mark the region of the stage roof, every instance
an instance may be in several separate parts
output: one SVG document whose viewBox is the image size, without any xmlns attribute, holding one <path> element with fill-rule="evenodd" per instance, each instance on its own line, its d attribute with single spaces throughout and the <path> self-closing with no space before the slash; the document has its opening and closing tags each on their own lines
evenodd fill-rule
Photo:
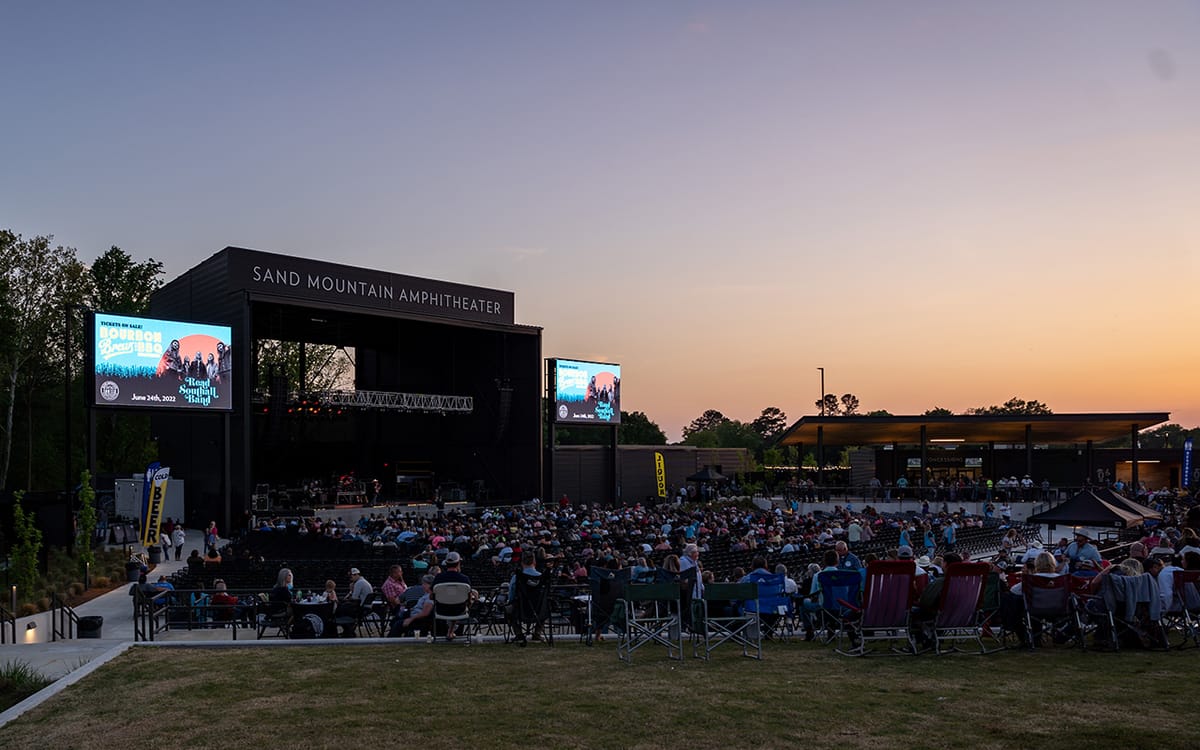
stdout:
<svg viewBox="0 0 1200 750">
<path fill-rule="evenodd" d="M 980 415 L 925 416 L 841 416 L 835 417 L 805 416 L 792 425 L 777 442 L 784 445 L 816 445 L 818 427 L 823 427 L 823 442 L 828 445 L 878 445 L 887 444 L 920 445 L 922 425 L 926 428 L 926 441 L 940 445 L 1000 443 L 1005 444 L 1025 444 L 1026 425 L 1030 425 L 1030 439 L 1033 444 L 1069 445 L 1092 441 L 1096 443 L 1129 436 L 1134 427 L 1141 430 L 1166 422 L 1170 412 L 1119 413 L 984 416 Z"/>
</svg>

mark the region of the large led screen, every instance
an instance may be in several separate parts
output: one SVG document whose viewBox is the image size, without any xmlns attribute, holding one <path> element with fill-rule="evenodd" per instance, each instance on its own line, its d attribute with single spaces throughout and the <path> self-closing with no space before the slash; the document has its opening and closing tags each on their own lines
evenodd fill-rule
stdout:
<svg viewBox="0 0 1200 750">
<path fill-rule="evenodd" d="M 95 313 L 93 326 L 94 386 L 94 404 L 103 406 L 232 410 L 232 375 L 231 328 L 225 326 L 169 321 L 102 313 Z"/>
<path fill-rule="evenodd" d="M 620 424 L 620 365 L 561 359 L 551 360 L 555 375 L 555 420 L 561 423 L 605 424 Z"/>
</svg>

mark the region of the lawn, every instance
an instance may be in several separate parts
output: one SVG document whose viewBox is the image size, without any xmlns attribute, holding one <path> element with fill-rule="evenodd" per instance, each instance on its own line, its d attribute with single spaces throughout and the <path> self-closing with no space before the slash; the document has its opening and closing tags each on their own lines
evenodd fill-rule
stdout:
<svg viewBox="0 0 1200 750">
<path fill-rule="evenodd" d="M 293 747 L 550 748 L 677 748 L 782 747 L 895 748 L 1185 747 L 1200 737 L 1193 718 L 1196 653 L 1089 653 L 1070 650 L 1012 651 L 983 656 L 844 658 L 808 643 L 771 643 L 762 663 L 718 651 L 713 661 L 669 662 L 655 652 L 639 652 L 632 667 L 618 662 L 611 642 L 589 648 L 572 642 L 519 648 L 499 645 L 376 646 L 216 649 L 134 648 L 0 731 L 0 748 L 107 748 L 151 743 L 173 748 Z"/>
</svg>

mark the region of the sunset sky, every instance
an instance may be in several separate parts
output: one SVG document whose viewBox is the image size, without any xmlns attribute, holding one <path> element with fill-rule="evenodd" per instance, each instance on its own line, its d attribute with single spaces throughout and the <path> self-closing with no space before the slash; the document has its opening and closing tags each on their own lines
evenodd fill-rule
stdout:
<svg viewBox="0 0 1200 750">
<path fill-rule="evenodd" d="M 814 412 L 824 366 L 828 392 L 858 394 L 862 408 L 909 415 L 938 405 L 957 411 L 1018 397 L 1043 401 L 1056 412 L 1164 410 L 1185 427 L 1200 425 L 1200 348 L 1195 341 L 1200 267 L 1200 4 L 1194 2 L 436 2 L 10 2 L 0 13 L 0 80 L 7 110 L 0 132 L 0 226 L 28 235 L 51 234 L 89 261 L 112 245 L 165 262 L 169 280 L 228 244 L 514 291 L 518 322 L 544 327 L 544 355 L 620 362 L 624 410 L 645 412 L 677 440 L 681 428 L 708 408 L 745 421 L 776 405 L 794 419 Z"/>
</svg>

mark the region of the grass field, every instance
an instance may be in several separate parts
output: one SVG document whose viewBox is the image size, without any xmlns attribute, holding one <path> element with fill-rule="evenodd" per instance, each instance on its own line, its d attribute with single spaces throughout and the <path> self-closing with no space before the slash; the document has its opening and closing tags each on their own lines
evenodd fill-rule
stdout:
<svg viewBox="0 0 1200 750">
<path fill-rule="evenodd" d="M 169 748 L 506 748 L 632 748 L 827 747 L 890 750 L 917 748 L 1180 748 L 1193 745 L 1200 736 L 1194 713 L 1198 653 L 1089 653 L 1072 650 L 1012 651 L 988 655 L 846 658 L 806 643 L 771 643 L 762 663 L 718 651 L 711 662 L 669 662 L 657 652 L 639 652 L 633 666 L 619 663 L 611 642 L 589 648 L 572 642 L 521 649 L 504 645 L 371 646 L 217 649 L 134 648 L 0 731 L 1 748 L 108 748 L 151 745 Z"/>
</svg>

